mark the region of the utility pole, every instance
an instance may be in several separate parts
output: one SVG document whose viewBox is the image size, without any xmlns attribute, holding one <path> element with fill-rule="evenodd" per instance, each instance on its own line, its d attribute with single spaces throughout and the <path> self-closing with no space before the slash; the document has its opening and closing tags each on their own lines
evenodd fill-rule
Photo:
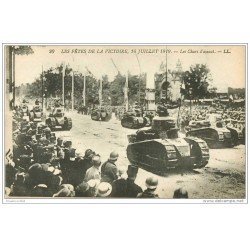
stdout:
<svg viewBox="0 0 250 250">
<path fill-rule="evenodd" d="M 13 107 L 15 107 L 15 98 L 16 100 L 15 96 L 16 92 L 15 83 L 15 45 L 12 51 L 12 59 L 13 57 L 12 62 L 13 62 L 12 65 L 13 69 L 12 67 L 12 80 L 13 82 L 12 81 L 13 90 L 12 88 L 13 92 Z"/>
<path fill-rule="evenodd" d="M 119 75 L 120 73 L 120 72 L 118 68 L 114 62 L 112 58 L 111 59 L 112 63 L 116 69 L 118 73 Z"/>
<path fill-rule="evenodd" d="M 72 97 L 71 95 L 72 99 L 72 111 L 74 111 L 74 72 L 72 69 Z"/>
<path fill-rule="evenodd" d="M 65 82 L 64 84 L 65 70 L 65 66 L 63 62 L 63 64 L 62 79 L 62 103 L 63 107 L 65 103 L 64 102 L 64 88 Z"/>
<path fill-rule="evenodd" d="M 44 110 L 44 82 L 43 69 L 43 64 L 42 67 L 42 75 L 41 76 L 42 80 L 41 78 L 42 84 L 42 110 Z"/>
<path fill-rule="evenodd" d="M 167 76 L 168 72 L 167 59 L 167 52 L 168 54 L 167 49 L 167 45 L 166 47 L 166 101 L 168 99 L 168 95 L 167 97 L 168 91 L 168 74 Z"/>
<path fill-rule="evenodd" d="M 140 72 L 139 81 L 139 92 L 138 90 L 139 94 L 138 102 L 139 100 L 139 106 L 141 103 L 140 99 L 141 97 L 141 85 L 140 87 L 141 83 L 141 68 L 138 56 L 137 57 L 137 53 L 136 56 L 138 63 Z"/>
<path fill-rule="evenodd" d="M 102 101 L 102 78 L 100 78 L 100 82 L 99 91 L 99 106 L 101 109 Z"/>
<path fill-rule="evenodd" d="M 126 78 L 124 91 L 124 95 L 125 107 L 126 111 L 128 111 L 128 71 L 126 74 Z"/>
<path fill-rule="evenodd" d="M 83 104 L 85 107 L 86 103 L 86 72 L 84 75 L 83 89 Z"/>
</svg>

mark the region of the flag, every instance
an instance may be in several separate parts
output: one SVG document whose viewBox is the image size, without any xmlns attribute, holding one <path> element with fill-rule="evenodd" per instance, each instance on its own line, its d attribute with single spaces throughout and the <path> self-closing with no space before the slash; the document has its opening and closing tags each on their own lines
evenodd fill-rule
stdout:
<svg viewBox="0 0 250 250">
<path fill-rule="evenodd" d="M 89 75 L 93 75 L 91 71 L 86 67 L 85 68 L 86 70 Z"/>
</svg>

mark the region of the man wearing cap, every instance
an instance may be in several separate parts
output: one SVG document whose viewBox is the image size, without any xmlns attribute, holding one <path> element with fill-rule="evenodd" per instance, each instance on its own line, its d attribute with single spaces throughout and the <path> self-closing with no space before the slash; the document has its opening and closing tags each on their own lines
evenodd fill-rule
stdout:
<svg viewBox="0 0 250 250">
<path fill-rule="evenodd" d="M 110 153 L 110 157 L 109 157 L 108 161 L 107 161 L 102 165 L 101 172 L 101 181 L 103 182 L 107 182 L 111 184 L 114 181 L 118 178 L 118 169 L 115 163 L 117 160 L 119 155 L 118 154 L 116 151 L 114 151 Z"/>
<path fill-rule="evenodd" d="M 138 171 L 138 167 L 131 165 L 128 166 L 127 175 L 127 179 L 123 179 L 123 178 L 117 180 L 112 183 L 112 191 L 111 196 L 113 197 L 136 198 L 138 194 L 142 192 L 142 191 L 141 187 L 140 187 L 134 183 L 135 180 L 137 176 Z"/>
<path fill-rule="evenodd" d="M 96 156 L 93 156 L 92 160 L 93 166 L 89 168 L 86 172 L 85 179 L 83 179 L 87 182 L 92 179 L 99 179 L 100 181 L 101 177 L 100 168 L 101 163 L 101 159 L 99 155 L 94 155 Z"/>
<path fill-rule="evenodd" d="M 152 176 L 153 177 L 148 177 L 146 180 L 146 185 L 147 189 L 145 190 L 136 197 L 140 198 L 159 198 L 158 194 L 155 193 L 156 190 L 158 185 L 158 179 L 156 177 Z"/>
</svg>

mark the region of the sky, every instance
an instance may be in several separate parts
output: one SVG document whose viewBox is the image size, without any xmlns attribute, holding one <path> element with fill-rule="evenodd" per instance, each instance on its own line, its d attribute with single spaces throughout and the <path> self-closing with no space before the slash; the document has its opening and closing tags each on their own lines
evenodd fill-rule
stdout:
<svg viewBox="0 0 250 250">
<path fill-rule="evenodd" d="M 168 69 L 174 70 L 179 59 L 185 72 L 190 66 L 199 63 L 206 64 L 210 70 L 213 81 L 211 85 L 217 87 L 218 91 L 224 92 L 229 87 L 234 87 L 241 88 L 245 87 L 245 46 L 236 45 L 229 45 L 217 46 L 213 45 L 205 46 L 203 45 L 199 46 L 169 45 L 165 46 L 153 45 L 96 45 L 98 46 L 91 45 L 49 46 L 32 46 L 34 53 L 29 55 L 16 56 L 16 85 L 18 86 L 24 83 L 30 83 L 39 77 L 43 67 L 44 70 L 54 67 L 62 63 L 69 64 L 75 71 L 86 72 L 86 67 L 92 72 L 95 77 L 99 78 L 103 75 L 107 75 L 111 81 L 117 73 L 117 67 L 120 72 L 125 75 L 128 70 L 131 74 L 138 74 L 145 71 L 149 77 L 159 71 L 160 64 L 166 61 L 166 54 L 164 50 L 172 50 L 167 55 Z M 231 53 L 223 53 L 224 50 Z M 112 59 L 116 66 L 112 65 Z"/>
</svg>

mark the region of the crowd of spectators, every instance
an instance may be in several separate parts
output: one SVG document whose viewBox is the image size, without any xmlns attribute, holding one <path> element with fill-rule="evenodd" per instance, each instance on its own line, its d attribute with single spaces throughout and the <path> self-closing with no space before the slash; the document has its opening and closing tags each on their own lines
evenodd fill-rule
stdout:
<svg viewBox="0 0 250 250">
<path fill-rule="evenodd" d="M 179 117 L 179 122 L 181 126 L 182 131 L 185 131 L 185 128 L 190 125 L 189 124 L 190 121 L 206 120 L 206 116 L 209 114 L 219 114 L 226 125 L 236 128 L 242 131 L 243 130 L 245 129 L 245 108 L 243 107 L 236 107 L 228 105 L 216 104 L 218 105 L 202 105 L 198 104 L 196 105 L 192 105 L 191 107 L 188 105 L 183 105 L 180 109 L 178 117 Z"/>
<path fill-rule="evenodd" d="M 122 167 L 116 165 L 119 154 L 115 151 L 111 152 L 109 158 L 104 161 L 99 153 L 95 152 L 90 148 L 85 150 L 84 154 L 71 146 L 73 142 L 61 137 L 56 137 L 56 133 L 52 132 L 49 127 L 41 123 L 30 122 L 23 119 L 21 110 L 17 109 L 13 114 L 13 148 L 8 150 L 6 154 L 5 179 L 5 197 L 98 197 L 129 198 L 159 198 L 157 193 L 158 181 L 157 177 L 151 176 L 145 180 L 146 189 L 144 190 L 135 183 L 138 171 L 138 167 L 131 165 L 128 166 L 127 171 L 124 171 Z M 187 198 L 187 192 L 182 190 L 177 198 Z"/>
</svg>

